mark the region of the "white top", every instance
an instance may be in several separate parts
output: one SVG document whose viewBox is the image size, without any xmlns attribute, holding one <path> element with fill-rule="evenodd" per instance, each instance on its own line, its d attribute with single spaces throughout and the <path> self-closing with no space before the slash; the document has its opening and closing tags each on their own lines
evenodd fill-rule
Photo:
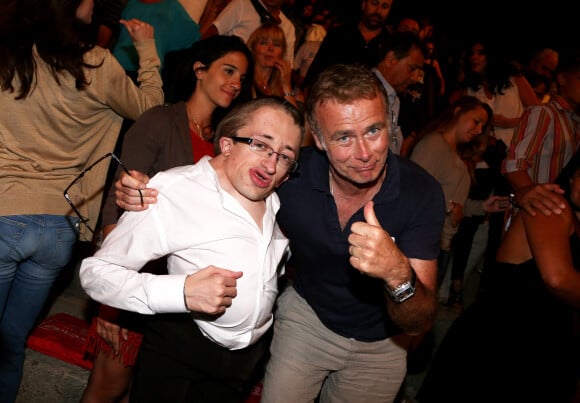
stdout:
<svg viewBox="0 0 580 403">
<path fill-rule="evenodd" d="M 246 44 L 252 32 L 261 25 L 260 17 L 250 0 L 232 0 L 226 6 L 218 15 L 213 23 L 217 29 L 218 33 L 222 35 L 238 35 Z M 279 17 L 281 21 L 280 26 L 284 32 L 287 44 L 287 50 L 284 58 L 292 64 L 295 52 L 295 28 L 292 22 L 281 11 Z"/>
<path fill-rule="evenodd" d="M 474 91 L 468 87 L 467 94 L 473 96 L 474 96 L 491 107 L 494 114 L 502 115 L 508 118 L 515 118 L 520 117 L 523 113 L 524 107 L 520 97 L 518 88 L 515 82 L 510 77 L 511 86 L 503 91 L 503 94 L 494 94 L 491 99 L 487 97 L 483 88 L 478 89 L 478 91 Z M 509 148 L 514 131 L 514 127 L 507 128 L 494 126 L 494 135 L 497 139 L 501 139 Z"/>
<path fill-rule="evenodd" d="M 322 41 L 305 41 L 299 48 L 295 56 L 293 66 L 293 70 L 299 70 L 300 77 L 304 78 L 318 51 L 321 45 Z"/>
<path fill-rule="evenodd" d="M 150 186 L 159 190 L 158 202 L 142 212 L 124 212 L 115 229 L 105 238 L 101 248 L 91 257 L 84 259 L 80 268 L 81 284 L 90 297 L 102 303 L 118 308 L 145 314 L 186 312 L 183 290 L 186 276 L 210 265 L 236 271 L 243 271 L 243 276 L 237 280 L 237 295 L 223 316 L 211 321 L 199 319 L 194 320 L 205 335 L 218 344 L 232 350 L 248 347 L 267 331 L 273 321 L 272 309 L 277 295 L 277 277 L 283 273 L 283 259 L 288 253 L 289 243 L 278 227 L 275 217 L 280 205 L 278 196 L 274 193 L 266 199 L 267 208 L 261 230 L 250 215 L 235 198 L 221 188 L 216 173 L 209 163 L 210 157 L 205 156 L 196 164 L 160 172 L 151 179 Z M 168 275 L 157 275 L 138 272 L 147 262 L 168 255 Z"/>
<path fill-rule="evenodd" d="M 511 86 L 503 91 L 503 94 L 495 94 L 492 107 L 494 114 L 502 115 L 508 118 L 517 118 L 521 117 L 524 111 L 524 107 L 516 84 L 512 78 L 510 78 Z M 495 137 L 504 141 L 504 142 L 509 148 L 514 132 L 514 127 L 509 127 L 509 128 L 494 126 Z"/>
<path fill-rule="evenodd" d="M 421 166 L 435 178 L 440 183 L 447 202 L 455 202 L 465 206 L 468 196 L 471 183 L 471 178 L 466 165 L 461 159 L 457 153 L 445 140 L 441 134 L 434 132 L 425 135 L 416 145 L 410 157 L 411 160 Z M 458 230 L 458 226 L 453 227 L 451 215 L 447 215 L 443 227 L 440 240 L 440 248 L 444 250 L 450 250 L 452 240 Z"/>
<path fill-rule="evenodd" d="M 403 136 L 402 131 L 398 123 L 398 118 L 400 110 L 400 101 L 394 88 L 388 82 L 377 68 L 372 68 L 372 70 L 384 86 L 387 94 L 389 120 L 390 124 L 389 131 L 389 147 L 393 153 L 399 155 L 403 141 Z"/>
<path fill-rule="evenodd" d="M 483 87 L 481 87 L 476 91 L 475 91 L 471 88 L 467 88 L 467 95 L 476 97 L 478 99 L 482 102 L 486 104 L 493 110 L 494 106 L 495 97 L 493 94 L 490 99 L 487 96 Z"/>
</svg>

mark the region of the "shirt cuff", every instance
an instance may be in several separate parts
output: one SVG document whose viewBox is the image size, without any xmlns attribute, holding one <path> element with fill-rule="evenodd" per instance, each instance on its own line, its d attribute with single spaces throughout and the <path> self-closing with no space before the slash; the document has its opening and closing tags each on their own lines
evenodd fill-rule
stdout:
<svg viewBox="0 0 580 403">
<path fill-rule="evenodd" d="M 175 313 L 188 312 L 184 304 L 183 289 L 187 275 L 159 275 L 154 278 L 149 287 L 151 309 L 156 313 Z"/>
</svg>

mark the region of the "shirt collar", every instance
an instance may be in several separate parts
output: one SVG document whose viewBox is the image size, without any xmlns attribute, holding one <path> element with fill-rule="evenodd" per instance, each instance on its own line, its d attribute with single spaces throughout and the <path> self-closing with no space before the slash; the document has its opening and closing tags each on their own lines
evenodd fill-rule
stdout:
<svg viewBox="0 0 580 403">
<path fill-rule="evenodd" d="M 386 91 L 389 98 L 389 99 L 396 98 L 397 96 L 396 91 L 384 77 L 380 71 L 376 68 L 372 68 L 372 70 L 379 80 L 383 85 Z"/>
<path fill-rule="evenodd" d="M 220 198 L 225 207 L 229 206 L 229 201 L 236 200 L 236 207 L 240 203 L 230 194 L 224 190 L 221 186 L 216 172 L 209 162 L 213 158 L 206 155 L 201 158 L 198 162 L 211 180 L 214 183 L 215 187 L 220 195 Z M 280 201 L 278 196 L 276 192 L 272 192 L 266 199 L 266 206 L 268 211 L 272 211 L 274 215 L 277 213 L 280 207 Z M 227 193 L 228 197 L 224 197 Z M 229 209 L 234 208 L 230 206 Z"/>
</svg>

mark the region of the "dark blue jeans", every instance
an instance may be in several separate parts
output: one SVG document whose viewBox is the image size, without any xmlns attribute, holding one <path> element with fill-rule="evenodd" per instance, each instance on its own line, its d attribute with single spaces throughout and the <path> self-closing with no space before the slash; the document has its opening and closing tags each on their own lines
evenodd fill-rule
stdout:
<svg viewBox="0 0 580 403">
<path fill-rule="evenodd" d="M 0 403 L 11 403 L 15 401 L 22 375 L 26 339 L 38 319 L 55 281 L 63 268 L 68 264 L 75 244 L 78 238 L 78 218 L 50 215 L 15 215 L 13 216 L 0 216 Z"/>
</svg>

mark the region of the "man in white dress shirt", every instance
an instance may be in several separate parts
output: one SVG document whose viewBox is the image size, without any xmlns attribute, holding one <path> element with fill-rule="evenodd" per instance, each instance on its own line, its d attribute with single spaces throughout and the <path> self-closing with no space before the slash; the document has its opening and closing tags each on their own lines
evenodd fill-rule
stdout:
<svg viewBox="0 0 580 403">
<path fill-rule="evenodd" d="M 142 212 L 126 212 L 95 254 L 83 261 L 80 270 L 81 284 L 92 299 L 117 308 L 153 315 L 147 326 L 131 389 L 131 398 L 140 402 L 169 401 L 174 402 L 203 401 L 209 397 L 224 402 L 240 400 L 257 366 L 268 351 L 269 331 L 273 321 L 272 309 L 278 292 L 277 283 L 288 253 L 288 240 L 281 232 L 275 220 L 280 201 L 274 191 L 296 169 L 298 154 L 303 135 L 303 123 L 300 114 L 290 105 L 276 98 L 260 98 L 241 105 L 229 113 L 220 123 L 216 132 L 216 146 L 221 151 L 215 158 L 205 157 L 197 164 L 159 172 L 149 183 L 159 191 L 158 202 Z M 146 263 L 167 255 L 168 276 L 138 272 Z"/>
</svg>

